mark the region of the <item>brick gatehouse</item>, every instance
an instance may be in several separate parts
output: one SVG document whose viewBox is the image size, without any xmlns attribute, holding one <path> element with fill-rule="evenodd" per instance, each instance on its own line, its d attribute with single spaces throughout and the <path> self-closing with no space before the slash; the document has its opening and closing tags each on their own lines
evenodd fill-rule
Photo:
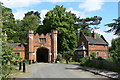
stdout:
<svg viewBox="0 0 120 80">
<path fill-rule="evenodd" d="M 20 56 L 24 59 L 27 59 L 31 61 L 38 62 L 48 62 L 52 63 L 50 62 L 55 62 L 57 57 L 57 32 L 58 34 L 57 30 L 52 30 L 51 33 L 45 34 L 47 35 L 41 34 L 42 35 L 36 34 L 34 36 L 34 32 L 33 30 L 29 30 L 27 34 L 27 41 L 25 42 L 28 42 L 23 44 L 19 43 L 14 43 L 9 45 L 13 46 L 13 49 L 15 53 L 19 56 Z"/>
</svg>

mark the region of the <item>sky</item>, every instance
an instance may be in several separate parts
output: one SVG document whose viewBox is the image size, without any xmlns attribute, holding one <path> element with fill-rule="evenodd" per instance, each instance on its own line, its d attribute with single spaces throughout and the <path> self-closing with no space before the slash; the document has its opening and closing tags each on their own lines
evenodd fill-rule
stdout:
<svg viewBox="0 0 120 80">
<path fill-rule="evenodd" d="M 23 19 L 25 13 L 27 13 L 27 12 L 32 10 L 33 11 L 39 11 L 41 14 L 41 20 L 43 20 L 45 16 L 45 15 L 48 11 L 53 9 L 56 6 L 54 5 L 58 5 L 62 6 L 63 5 L 66 9 L 66 11 L 70 11 L 75 14 L 76 14 L 77 17 L 85 18 L 88 17 L 98 16 L 102 17 L 102 19 L 101 24 L 100 24 L 95 27 L 100 27 L 100 29 L 95 30 L 95 32 L 100 34 L 103 35 L 108 42 L 110 47 L 111 43 L 111 41 L 112 39 L 118 37 L 116 36 L 112 33 L 108 33 L 104 32 L 111 28 L 104 25 L 112 22 L 114 21 L 112 20 L 118 18 L 118 1 L 120 0 L 0 0 L 2 3 L 3 1 L 4 6 L 11 8 L 14 15 L 15 19 L 19 19 L 22 20 L 22 17 Z M 92 26 L 90 27 L 94 27 L 96 26 Z"/>
</svg>

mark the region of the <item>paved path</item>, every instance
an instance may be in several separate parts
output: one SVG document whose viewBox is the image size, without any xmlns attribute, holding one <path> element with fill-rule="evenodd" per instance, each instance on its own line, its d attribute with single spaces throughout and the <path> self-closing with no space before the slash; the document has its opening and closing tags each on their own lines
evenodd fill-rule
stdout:
<svg viewBox="0 0 120 80">
<path fill-rule="evenodd" d="M 31 72 L 23 75 L 16 76 L 16 78 L 105 78 L 105 77 L 91 73 L 87 71 L 86 71 L 76 68 L 80 65 L 70 64 L 57 64 L 43 63 L 38 63 L 34 64 L 27 66 L 27 69 Z"/>
</svg>

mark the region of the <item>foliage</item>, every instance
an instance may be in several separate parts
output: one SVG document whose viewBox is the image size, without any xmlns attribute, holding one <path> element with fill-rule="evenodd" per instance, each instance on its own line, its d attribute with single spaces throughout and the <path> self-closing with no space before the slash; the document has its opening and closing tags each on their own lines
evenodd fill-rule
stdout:
<svg viewBox="0 0 120 80">
<path fill-rule="evenodd" d="M 34 30 L 36 33 L 36 30 L 39 26 L 41 23 L 40 18 L 41 20 L 40 16 L 40 13 L 36 11 L 37 12 L 31 11 L 27 12 L 24 17 L 23 20 L 15 20 L 14 16 L 11 9 L 4 6 L 2 6 L 2 11 L 3 19 L 2 17 L 3 23 L 3 31 L 6 31 L 8 38 L 8 42 L 12 43 L 16 42 L 14 43 L 25 43 L 26 41 L 26 37 L 28 29 L 29 30 Z"/>
<path fill-rule="evenodd" d="M 16 55 L 13 51 L 12 47 L 7 44 L 7 36 L 2 33 L 2 53 L 1 57 L 0 57 L 2 61 L 0 62 L 2 62 L 1 67 L 2 71 L 0 72 L 2 72 L 1 76 L 3 80 L 9 77 L 9 75 L 11 72 L 13 68 L 12 64 L 13 65 L 14 65 L 16 61 L 16 60 L 20 60 L 21 58 L 17 56 Z"/>
<path fill-rule="evenodd" d="M 93 60 L 94 59 L 95 59 L 97 53 L 96 52 L 92 52 L 91 56 Z"/>
<path fill-rule="evenodd" d="M 112 46 L 110 48 L 110 54 L 114 61 L 119 62 L 120 62 L 120 37 L 117 38 L 113 39 L 112 40 L 112 44 L 111 42 Z"/>
<path fill-rule="evenodd" d="M 80 63 L 81 66 L 85 66 L 89 64 L 90 62 L 90 57 L 88 56 L 86 56 L 80 59 L 81 62 Z"/>
<path fill-rule="evenodd" d="M 110 30 L 106 31 L 107 32 L 114 32 L 114 34 L 120 36 L 120 17 L 116 18 L 118 19 L 113 19 L 113 21 L 115 22 L 104 25 L 107 26 L 111 28 Z"/>
<path fill-rule="evenodd" d="M 107 59 L 108 60 L 101 58 L 103 57 L 94 58 L 94 59 L 89 56 L 86 56 L 82 58 L 81 61 L 80 65 L 83 66 L 91 67 L 100 69 L 104 69 L 114 71 L 120 72 L 120 66 L 119 68 L 120 64 L 120 63 L 118 63 L 111 61 Z M 110 66 L 111 66 L 111 67 L 110 68 Z"/>
<path fill-rule="evenodd" d="M 39 29 L 44 32 L 41 33 L 47 34 L 45 33 L 51 32 L 52 29 L 58 30 L 58 52 L 63 54 L 66 50 L 67 53 L 67 51 L 74 50 L 76 46 L 76 31 L 74 27 L 75 20 L 74 20 L 71 12 L 66 12 L 66 8 L 62 8 L 64 7 L 62 6 L 55 5 L 57 6 L 51 10 L 46 14 L 44 19 L 43 22 L 43 26 L 39 26 L 41 27 Z M 39 34 L 41 34 L 40 32 Z"/>
<path fill-rule="evenodd" d="M 62 56 L 59 52 L 57 56 L 57 61 L 62 61 Z"/>
<path fill-rule="evenodd" d="M 66 63 L 67 65 L 70 59 L 73 55 L 73 52 L 71 51 L 64 51 L 63 53 L 63 57 L 66 61 Z"/>
<path fill-rule="evenodd" d="M 37 27 L 38 28 L 41 23 L 40 18 L 41 20 L 40 15 L 40 13 L 36 11 L 37 12 L 31 11 L 29 12 L 27 12 L 24 17 L 23 20 L 16 20 L 16 27 L 14 27 L 14 30 L 18 32 L 14 35 L 14 42 L 16 42 L 25 43 L 26 41 L 27 31 L 30 30 L 34 30 L 36 34 Z"/>
<path fill-rule="evenodd" d="M 97 60 L 105 60 L 101 57 L 97 57 Z"/>
<path fill-rule="evenodd" d="M 6 7 L 2 5 L 2 16 L 3 26 L 2 30 L 5 31 L 6 31 L 8 38 L 8 42 L 9 40 L 13 42 L 13 39 L 12 39 L 15 32 L 13 28 L 15 27 L 15 19 L 11 9 Z"/>
<path fill-rule="evenodd" d="M 91 36 L 91 30 L 99 29 L 100 28 L 96 27 L 93 28 L 89 26 L 93 25 L 97 25 L 100 24 L 100 23 L 102 19 L 101 17 L 95 16 L 93 17 L 92 17 L 88 18 L 90 17 L 82 19 L 81 18 L 77 18 L 76 21 L 75 27 L 78 31 L 79 29 L 79 33 L 80 31 L 81 33 L 86 35 L 87 36 Z M 81 34 L 80 33 L 80 35 L 81 35 Z"/>
</svg>

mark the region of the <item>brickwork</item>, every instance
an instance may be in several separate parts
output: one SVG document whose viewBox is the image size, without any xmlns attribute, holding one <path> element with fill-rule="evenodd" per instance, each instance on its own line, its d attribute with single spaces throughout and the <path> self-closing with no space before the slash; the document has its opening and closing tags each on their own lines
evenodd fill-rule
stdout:
<svg viewBox="0 0 120 80">
<path fill-rule="evenodd" d="M 27 44 L 25 47 L 24 45 L 18 46 L 19 45 L 13 46 L 13 48 L 14 52 L 19 53 L 20 53 L 20 56 L 24 59 L 28 59 L 32 61 L 32 59 L 35 63 L 37 59 L 37 51 L 38 49 L 42 49 L 43 48 L 48 49 L 48 62 L 55 62 L 57 57 L 57 31 L 56 30 L 52 30 L 51 33 L 45 34 L 47 35 L 41 34 L 42 35 L 36 34 L 34 36 L 34 31 L 30 30 L 29 29 L 27 36 Z M 43 42 L 44 41 L 46 42 Z"/>
<path fill-rule="evenodd" d="M 98 57 L 108 58 L 109 54 L 108 56 L 108 46 L 106 45 L 94 45 L 94 48 L 93 45 L 89 45 L 89 52 L 88 50 L 89 53 L 87 54 L 91 55 L 93 51 L 94 52 L 98 52 L 97 58 Z"/>
<path fill-rule="evenodd" d="M 98 54 L 96 57 L 108 58 L 109 57 L 108 52 L 108 48 L 109 48 L 107 43 L 107 45 L 105 44 L 90 44 L 88 40 L 86 39 L 85 35 L 81 35 L 80 40 L 78 46 L 82 45 L 83 42 L 84 44 L 84 45 L 87 50 L 86 49 L 86 54 L 90 56 L 92 53 L 93 52 L 97 52 Z M 96 38 L 96 37 L 95 33 L 92 33 L 92 36 L 95 40 Z M 104 40 L 104 39 L 103 38 L 103 40 Z"/>
</svg>

